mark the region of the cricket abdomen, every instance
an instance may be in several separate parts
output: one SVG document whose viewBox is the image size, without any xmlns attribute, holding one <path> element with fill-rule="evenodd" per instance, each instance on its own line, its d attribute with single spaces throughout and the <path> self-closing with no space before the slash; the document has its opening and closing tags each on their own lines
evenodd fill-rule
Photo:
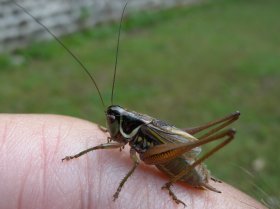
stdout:
<svg viewBox="0 0 280 209">
<path fill-rule="evenodd" d="M 203 164 L 199 164 L 201 165 L 198 165 L 188 173 L 179 180 L 185 182 L 188 184 L 195 187 L 200 187 L 204 185 L 206 183 L 208 183 L 210 177 L 210 173 Z M 155 165 L 155 166 L 169 177 L 172 178 L 176 176 L 182 171 L 187 169 L 194 161 L 193 159 L 191 162 L 183 157 L 178 157 L 168 162 L 163 164 L 159 164 Z"/>
</svg>

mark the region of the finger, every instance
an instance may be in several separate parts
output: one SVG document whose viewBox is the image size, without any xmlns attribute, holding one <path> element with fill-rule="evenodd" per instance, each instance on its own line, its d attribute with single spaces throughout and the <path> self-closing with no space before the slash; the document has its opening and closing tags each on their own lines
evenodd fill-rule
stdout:
<svg viewBox="0 0 280 209">
<path fill-rule="evenodd" d="M 91 152 L 74 160 L 62 163 L 61 159 L 68 155 L 74 154 L 92 146 L 106 142 L 108 136 L 98 129 L 96 125 L 85 121 L 69 117 L 50 115 L 12 115 L 2 114 L 0 118 L 0 185 L 0 206 L 7 209 L 14 208 L 127 208 L 183 208 L 171 200 L 168 194 L 161 190 L 161 186 L 169 180 L 153 167 L 142 164 L 128 180 L 115 203 L 112 196 L 116 190 L 120 181 L 131 167 L 132 164 L 129 157 L 128 148 L 121 152 L 117 150 L 103 150 Z M 174 189 L 178 197 L 186 203 L 189 208 L 205 208 L 205 204 L 211 208 L 253 208 L 262 208 L 262 206 L 248 196 L 225 184 L 213 183 L 215 187 L 224 193 L 218 194 L 213 192 L 197 190 L 181 184 L 175 184 Z"/>
</svg>

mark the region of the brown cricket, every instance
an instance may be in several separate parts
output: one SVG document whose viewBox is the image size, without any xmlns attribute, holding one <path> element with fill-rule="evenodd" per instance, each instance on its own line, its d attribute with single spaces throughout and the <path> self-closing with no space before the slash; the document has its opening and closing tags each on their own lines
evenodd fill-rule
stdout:
<svg viewBox="0 0 280 209">
<path fill-rule="evenodd" d="M 116 76 L 116 69 L 118 57 L 120 34 L 124 13 L 127 3 L 127 1 L 122 11 L 119 29 L 115 65 L 111 98 L 111 105 L 106 108 L 107 130 L 110 135 L 107 142 L 85 150 L 77 154 L 63 158 L 62 161 L 77 158 L 91 151 L 101 149 L 122 149 L 125 145 L 130 145 L 130 155 L 133 165 L 119 185 L 113 196 L 115 201 L 117 199 L 121 190 L 125 183 L 135 170 L 141 161 L 147 164 L 155 166 L 169 177 L 169 181 L 161 187 L 167 189 L 169 194 L 176 203 L 186 204 L 178 198 L 171 189 L 171 186 L 178 181 L 184 182 L 194 187 L 201 189 L 206 189 L 220 193 L 220 192 L 209 184 L 210 180 L 219 181 L 212 177 L 203 163 L 205 160 L 234 139 L 235 129 L 223 129 L 239 118 L 240 113 L 237 111 L 227 116 L 193 128 L 180 129 L 163 121 L 156 119 L 144 114 L 128 110 L 113 103 L 113 99 Z M 63 42 L 35 17 L 27 11 L 24 7 L 13 1 L 11 1 L 23 10 L 55 38 L 58 42 L 78 63 L 91 79 L 97 91 L 104 108 L 105 106 L 101 93 L 94 78 L 76 56 L 65 46 Z M 216 140 L 224 140 L 215 147 L 200 158 L 201 146 Z M 202 136 L 196 137 L 195 135 L 202 131 L 206 132 Z"/>
</svg>

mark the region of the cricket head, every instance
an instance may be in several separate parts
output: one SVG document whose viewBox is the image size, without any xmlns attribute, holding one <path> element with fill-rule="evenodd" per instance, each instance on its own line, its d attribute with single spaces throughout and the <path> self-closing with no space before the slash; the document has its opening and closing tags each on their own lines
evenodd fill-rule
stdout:
<svg viewBox="0 0 280 209">
<path fill-rule="evenodd" d="M 106 114 L 107 124 L 107 126 L 108 130 L 112 139 L 112 140 L 116 141 L 120 143 L 128 143 L 138 132 L 138 131 L 145 122 L 145 121 L 134 112 L 129 111 L 117 105 L 112 105 L 107 108 Z"/>
</svg>

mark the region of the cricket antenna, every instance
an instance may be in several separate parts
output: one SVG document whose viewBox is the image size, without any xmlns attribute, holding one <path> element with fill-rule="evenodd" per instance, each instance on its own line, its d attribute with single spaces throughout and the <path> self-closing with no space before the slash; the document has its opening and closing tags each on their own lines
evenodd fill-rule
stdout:
<svg viewBox="0 0 280 209">
<path fill-rule="evenodd" d="M 53 33 L 42 23 L 26 9 L 22 6 L 16 2 L 14 1 L 10 1 L 12 2 L 20 8 L 28 15 L 33 19 L 49 33 L 64 49 L 68 52 L 81 67 L 90 78 L 92 82 L 97 90 L 99 96 L 103 106 L 105 109 L 105 106 L 103 98 L 96 82 L 94 78 L 87 69 L 78 58 L 75 54 L 73 54 L 59 38 Z"/>
<path fill-rule="evenodd" d="M 115 86 L 116 74 L 117 70 L 118 58 L 119 48 L 120 36 L 122 24 L 123 19 L 125 10 L 127 6 L 128 2 L 127 0 L 123 8 L 120 22 L 119 26 L 118 35 L 117 43 L 116 52 L 115 62 L 114 71 L 112 86 L 111 99 L 111 105 L 113 105 L 113 101 L 114 91 Z"/>
</svg>

